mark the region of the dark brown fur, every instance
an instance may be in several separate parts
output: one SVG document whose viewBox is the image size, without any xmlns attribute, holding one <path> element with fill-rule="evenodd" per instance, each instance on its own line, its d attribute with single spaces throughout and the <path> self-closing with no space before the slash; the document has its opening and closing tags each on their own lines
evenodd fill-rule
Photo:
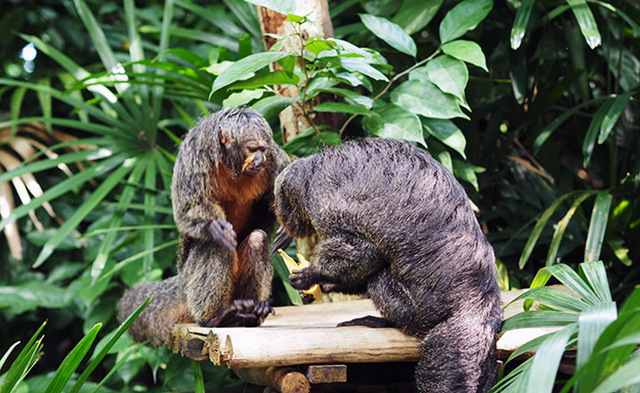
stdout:
<svg viewBox="0 0 640 393">
<path fill-rule="evenodd" d="M 450 172 L 424 151 L 404 141 L 385 139 L 364 139 L 296 161 L 284 170 L 276 180 L 276 214 L 291 236 L 302 237 L 317 233 L 322 240 L 316 247 L 310 267 L 290 278 L 294 288 L 305 289 L 317 282 L 326 290 L 350 293 L 367 293 L 388 323 L 422 339 L 421 356 L 416 369 L 416 384 L 419 392 L 471 393 L 488 391 L 496 379 L 496 334 L 502 321 L 493 250 L 483 235 L 463 189 Z"/>
<path fill-rule="evenodd" d="M 273 269 L 269 256 L 269 237 L 275 222 L 273 207 L 273 185 L 276 177 L 289 161 L 286 155 L 273 140 L 271 131 L 265 120 L 256 112 L 246 109 L 224 109 L 203 119 L 186 136 L 181 146 L 174 169 L 172 188 L 174 218 L 180 234 L 180 249 L 177 262 L 178 276 L 159 282 L 138 284 L 126 292 L 120 302 L 118 316 L 121 321 L 128 316 L 151 294 L 155 298 L 128 331 L 138 342 L 147 339 L 154 345 L 168 343 L 174 323 L 194 322 L 209 326 L 218 322 L 216 318 L 238 298 L 262 303 L 258 324 L 265 315 L 264 305 L 270 296 Z M 248 142 L 261 147 L 260 154 L 247 152 Z M 216 232 L 212 227 L 217 222 L 222 229 Z M 256 312 L 253 308 L 245 311 L 249 314 Z"/>
</svg>

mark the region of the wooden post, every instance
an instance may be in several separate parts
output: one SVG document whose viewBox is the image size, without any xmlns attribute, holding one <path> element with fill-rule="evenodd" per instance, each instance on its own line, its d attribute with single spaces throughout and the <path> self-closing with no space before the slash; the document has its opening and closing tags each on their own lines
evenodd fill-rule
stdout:
<svg viewBox="0 0 640 393">
<path fill-rule="evenodd" d="M 290 367 L 266 367 L 264 368 L 258 368 L 235 370 L 234 371 L 240 378 L 247 382 L 257 385 L 270 387 L 282 393 L 309 393 L 310 389 L 310 383 L 304 375 L 295 369 Z"/>
</svg>

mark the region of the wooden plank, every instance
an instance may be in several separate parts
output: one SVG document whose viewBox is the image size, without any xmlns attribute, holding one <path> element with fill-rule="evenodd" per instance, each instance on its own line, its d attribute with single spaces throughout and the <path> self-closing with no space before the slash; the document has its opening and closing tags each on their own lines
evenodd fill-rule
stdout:
<svg viewBox="0 0 640 393">
<path fill-rule="evenodd" d="M 305 374 L 310 383 L 314 384 L 325 383 L 330 383 L 347 382 L 347 365 L 343 364 L 332 364 L 330 365 L 314 365 L 308 366 Z"/>
</svg>

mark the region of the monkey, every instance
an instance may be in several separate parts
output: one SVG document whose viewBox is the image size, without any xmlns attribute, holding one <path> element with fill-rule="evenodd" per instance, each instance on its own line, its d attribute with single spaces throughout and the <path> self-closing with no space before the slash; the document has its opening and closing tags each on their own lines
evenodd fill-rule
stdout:
<svg viewBox="0 0 640 393">
<path fill-rule="evenodd" d="M 293 287 L 300 290 L 319 284 L 323 292 L 366 293 L 371 298 L 383 319 L 367 317 L 346 322 L 339 326 L 362 325 L 373 327 L 395 326 L 407 334 L 421 338 L 420 357 L 415 370 L 416 387 L 419 392 L 488 392 L 497 378 L 496 336 L 503 321 L 493 248 L 482 233 L 463 188 L 448 170 L 423 150 L 406 141 L 390 139 L 365 138 L 294 161 L 276 178 L 275 189 L 276 216 L 290 236 L 301 239 L 316 233 L 320 237 L 309 266 L 288 277 Z"/>
<path fill-rule="evenodd" d="M 159 282 L 139 283 L 124 293 L 118 308 L 118 319 L 122 321 L 150 296 L 155 297 L 128 330 L 136 341 L 149 340 L 150 345 L 170 344 L 172 329 L 176 323 L 197 323 L 205 327 L 224 326 L 257 326 L 273 311 L 269 305 L 273 268 L 270 261 L 269 238 L 275 224 L 273 185 L 276 177 L 289 162 L 288 155 L 274 142 L 270 126 L 260 114 L 247 108 L 221 110 L 204 118 L 187 133 L 180 147 L 174 168 L 171 189 L 174 218 L 180 237 L 176 276 Z"/>
</svg>

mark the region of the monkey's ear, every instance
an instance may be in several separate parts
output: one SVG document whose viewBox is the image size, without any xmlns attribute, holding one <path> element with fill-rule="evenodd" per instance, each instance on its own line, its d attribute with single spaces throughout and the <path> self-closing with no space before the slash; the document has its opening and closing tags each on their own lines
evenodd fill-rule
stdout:
<svg viewBox="0 0 640 393">
<path fill-rule="evenodd" d="M 228 145 L 230 141 L 229 140 L 225 135 L 224 136 L 221 129 L 219 129 L 218 134 L 218 136 L 220 143 L 224 145 Z"/>
</svg>

